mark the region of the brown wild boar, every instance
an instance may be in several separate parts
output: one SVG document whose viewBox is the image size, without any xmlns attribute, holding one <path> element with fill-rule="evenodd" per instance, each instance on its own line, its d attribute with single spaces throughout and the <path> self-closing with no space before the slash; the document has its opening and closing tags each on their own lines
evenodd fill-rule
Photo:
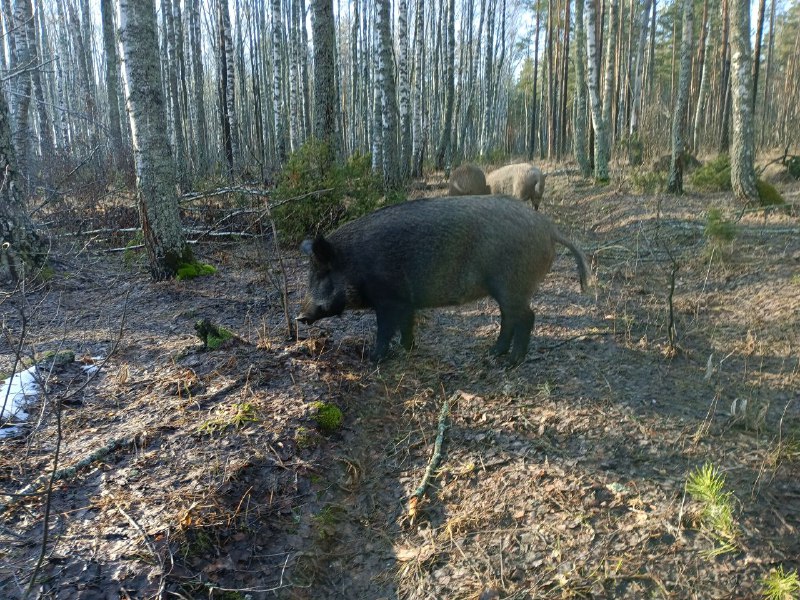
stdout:
<svg viewBox="0 0 800 600">
<path fill-rule="evenodd" d="M 576 258 L 581 289 L 586 287 L 590 271 L 583 253 L 559 232 L 551 221 L 525 204 L 505 196 L 465 196 L 452 198 L 421 199 L 383 208 L 344 225 L 328 236 L 304 241 L 300 249 L 310 257 L 308 291 L 296 320 L 305 323 L 340 314 L 346 309 L 374 308 L 377 319 L 377 333 L 372 359 L 378 361 L 386 356 L 391 341 L 399 328 L 402 346 L 409 350 L 413 343 L 414 312 L 418 309 L 461 304 L 489 295 L 498 302 L 501 314 L 500 334 L 491 351 L 499 356 L 511 350 L 510 362 L 517 365 L 526 356 L 534 320 L 529 299 L 550 269 L 556 254 L 556 243 L 565 245 Z"/>
<path fill-rule="evenodd" d="M 524 201 L 530 201 L 537 211 L 544 192 L 545 176 L 539 169 L 528 163 L 519 163 L 502 167 L 488 174 L 486 178 L 492 194 L 504 194 L 513 196 Z"/>
<path fill-rule="evenodd" d="M 486 184 L 486 178 L 484 172 L 477 166 L 470 164 L 464 164 L 453 170 L 450 178 L 448 192 L 449 196 L 481 195 L 490 194 L 490 189 Z"/>
</svg>

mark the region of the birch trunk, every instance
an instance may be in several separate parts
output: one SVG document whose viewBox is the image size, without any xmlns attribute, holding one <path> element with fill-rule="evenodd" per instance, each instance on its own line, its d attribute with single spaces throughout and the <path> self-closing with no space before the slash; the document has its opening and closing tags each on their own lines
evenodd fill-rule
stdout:
<svg viewBox="0 0 800 600">
<path fill-rule="evenodd" d="M 601 183 L 609 180 L 608 161 L 608 145 L 605 124 L 602 114 L 602 110 L 599 92 L 599 68 L 597 58 L 596 25 L 596 13 L 594 0 L 586 0 L 585 11 L 585 26 L 587 42 L 588 82 L 588 87 L 594 137 L 594 178 Z"/>
<path fill-rule="evenodd" d="M 645 0 L 640 17 L 640 25 L 633 77 L 633 85 L 630 112 L 630 122 L 629 133 L 631 148 L 629 156 L 630 163 L 635 165 L 642 164 L 642 143 L 639 137 L 639 119 L 643 95 L 642 90 L 643 68 L 645 47 L 646 47 L 652 0 Z"/>
<path fill-rule="evenodd" d="M 731 81 L 732 103 L 731 176 L 731 182 L 734 194 L 737 199 L 750 203 L 758 203 L 759 198 L 755 183 L 754 160 L 755 151 L 753 130 L 751 53 L 750 38 L 750 5 L 748 0 L 730 0 L 731 32 Z"/>
<path fill-rule="evenodd" d="M 37 21 L 33 14 L 31 0 L 21 0 L 28 5 L 26 12 L 30 13 L 26 23 L 28 46 L 28 52 L 32 67 L 30 74 L 34 98 L 36 102 L 38 126 L 38 152 L 40 157 L 47 158 L 51 156 L 53 148 L 53 136 L 50 117 L 47 110 L 42 82 L 42 68 L 40 64 L 37 34 Z"/>
<path fill-rule="evenodd" d="M 576 0 L 575 13 L 575 22 L 576 28 L 575 32 L 576 56 L 575 64 L 576 80 L 574 129 L 574 152 L 582 176 L 587 178 L 590 174 L 590 166 L 586 143 L 587 137 L 586 111 L 587 107 L 586 88 L 586 36 L 584 24 L 584 0 Z"/>
<path fill-rule="evenodd" d="M 167 137 L 166 115 L 158 53 L 157 25 L 153 1 L 120 0 L 118 6 L 118 18 L 120 53 L 134 152 L 139 213 L 152 278 L 157 281 L 173 277 L 181 263 L 191 260 L 191 251 L 185 242 L 181 227 L 177 195 L 174 186 L 174 167 Z"/>
<path fill-rule="evenodd" d="M 415 29 L 414 38 L 415 42 L 414 55 L 414 80 L 413 129 L 412 133 L 413 137 L 412 164 L 411 173 L 412 177 L 421 177 L 425 149 L 427 142 L 426 129 L 423 124 L 425 95 L 425 80 L 424 65 L 425 61 L 424 44 L 424 13 L 425 5 L 423 0 L 416 0 L 415 15 Z"/>
<path fill-rule="evenodd" d="M 15 41 L 17 55 L 15 63 L 23 71 L 15 76 L 16 111 L 14 116 L 15 124 L 13 131 L 13 136 L 18 168 L 22 181 L 26 181 L 30 179 L 31 157 L 31 136 L 29 126 L 31 87 L 31 79 L 28 70 L 31 64 L 31 58 L 28 40 L 26 34 L 26 25 L 32 18 L 29 0 L 16 0 L 15 4 L 13 37 Z M 24 188 L 29 189 L 27 183 Z"/>
<path fill-rule="evenodd" d="M 377 33 L 378 43 L 377 51 L 378 57 L 378 71 L 376 81 L 376 87 L 381 93 L 381 100 L 382 132 L 381 132 L 383 159 L 383 171 L 384 181 L 389 188 L 395 187 L 400 181 L 400 177 L 397 146 L 397 104 L 394 77 L 394 66 L 392 54 L 391 13 L 389 0 L 376 0 L 376 16 L 375 25 Z"/>
<path fill-rule="evenodd" d="M 283 73 L 284 67 L 282 58 L 284 45 L 284 35 L 281 14 L 281 0 L 271 0 L 272 28 L 272 86 L 276 157 L 279 165 L 285 162 L 287 154 L 287 148 L 286 129 L 284 105 L 282 99 Z"/>
<path fill-rule="evenodd" d="M 239 138 L 236 103 L 235 98 L 235 81 L 234 50 L 232 40 L 228 0 L 218 0 L 220 47 L 220 74 L 222 83 L 224 87 L 223 118 L 223 144 L 229 169 L 229 175 L 232 179 L 239 168 L 240 153 L 239 148 Z"/>
<path fill-rule="evenodd" d="M 483 120 L 481 132 L 481 156 L 487 156 L 492 145 L 491 140 L 490 122 L 491 122 L 493 106 L 491 104 L 494 86 L 494 81 L 493 77 L 494 73 L 493 61 L 495 52 L 494 39 L 495 1 L 489 0 L 487 4 L 486 28 L 487 38 L 485 54 L 484 83 L 484 105 Z"/>
<path fill-rule="evenodd" d="M 709 70 L 711 43 L 711 33 L 709 23 L 705 23 L 705 29 L 703 32 L 704 40 L 703 61 L 701 67 L 701 72 L 697 103 L 694 118 L 692 136 L 693 134 L 692 147 L 696 153 L 700 147 L 700 139 L 701 131 L 704 127 L 703 116 L 707 114 L 707 100 L 710 81 Z"/>
<path fill-rule="evenodd" d="M 164 21 L 166 27 L 168 68 L 165 73 L 168 79 L 169 105 L 171 110 L 172 132 L 172 145 L 178 185 L 182 190 L 187 188 L 185 157 L 185 145 L 182 114 L 178 83 L 179 76 L 174 17 L 170 0 L 162 0 L 161 4 Z"/>
<path fill-rule="evenodd" d="M 682 194 L 685 136 L 685 127 L 689 89 L 691 78 L 691 69 L 693 25 L 693 0 L 683 0 L 681 45 L 680 54 L 680 68 L 678 82 L 678 89 L 673 112 L 672 131 L 672 149 L 670 171 L 667 190 L 674 194 Z"/>
<path fill-rule="evenodd" d="M 408 0 L 400 0 L 398 7 L 398 46 L 399 52 L 398 67 L 399 102 L 400 124 L 400 162 L 401 176 L 405 179 L 409 175 L 412 148 L 410 98 L 410 88 L 408 61 Z"/>
<path fill-rule="evenodd" d="M 0 283 L 6 285 L 22 280 L 45 262 L 46 256 L 44 245 L 28 215 L 23 196 L 17 184 L 18 174 L 11 132 L 9 111 L 4 90 L 0 90 L 0 170 L 3 174 L 3 180 L 0 189 Z"/>
<path fill-rule="evenodd" d="M 608 158 L 613 128 L 612 113 L 615 102 L 614 87 L 615 61 L 615 48 L 619 23 L 619 0 L 610 0 L 609 9 L 609 26 L 607 34 L 605 55 L 606 53 L 605 78 L 602 105 L 602 113 L 603 127 L 606 139 L 602 142 L 606 147 L 605 151 Z"/>
</svg>

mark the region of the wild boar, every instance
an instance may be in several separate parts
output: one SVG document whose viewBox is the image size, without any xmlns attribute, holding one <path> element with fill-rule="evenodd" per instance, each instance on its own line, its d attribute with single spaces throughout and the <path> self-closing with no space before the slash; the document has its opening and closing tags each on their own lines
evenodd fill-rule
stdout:
<svg viewBox="0 0 800 600">
<path fill-rule="evenodd" d="M 448 196 L 454 196 L 477 195 L 491 194 L 490 188 L 486 184 L 486 178 L 484 172 L 477 166 L 470 164 L 463 164 L 452 171 L 449 183 Z"/>
<path fill-rule="evenodd" d="M 535 318 L 529 299 L 552 266 L 556 243 L 566 246 L 576 258 L 581 288 L 586 289 L 590 271 L 583 253 L 560 233 L 548 218 L 520 202 L 506 196 L 464 196 L 452 198 L 421 199 L 383 208 L 346 224 L 327 236 L 303 241 L 301 251 L 310 256 L 308 291 L 296 320 L 305 323 L 340 314 L 346 309 L 374 308 L 377 319 L 377 333 L 372 359 L 378 362 L 386 356 L 391 341 L 399 328 L 402 346 L 408 350 L 413 346 L 414 312 L 418 309 L 462 304 L 489 295 L 498 302 L 501 314 L 500 334 L 491 351 L 499 356 L 511 350 L 510 361 L 512 365 L 520 363 L 526 355 Z"/>
<path fill-rule="evenodd" d="M 490 173 L 486 176 L 487 183 L 491 190 L 491 194 L 504 194 L 513 196 L 524 201 L 530 201 L 537 211 L 544 192 L 545 176 L 539 169 L 528 163 L 519 163 L 502 167 Z"/>
</svg>

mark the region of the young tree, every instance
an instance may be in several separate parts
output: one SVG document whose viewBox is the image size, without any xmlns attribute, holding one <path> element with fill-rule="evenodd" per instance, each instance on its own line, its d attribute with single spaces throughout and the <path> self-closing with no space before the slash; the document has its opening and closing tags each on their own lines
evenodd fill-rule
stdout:
<svg viewBox="0 0 800 600">
<path fill-rule="evenodd" d="M 693 0 L 684 0 L 683 4 L 681 49 L 680 54 L 680 67 L 677 93 L 673 112 L 672 133 L 672 148 L 670 172 L 667 190 L 674 194 L 683 194 L 682 184 L 683 172 L 685 136 L 685 128 L 691 71 L 692 40 L 693 24 Z"/>
<path fill-rule="evenodd" d="M 181 263 L 191 260 L 191 250 L 185 242 L 180 221 L 178 201 L 174 185 L 174 166 L 167 136 L 166 114 L 158 52 L 157 24 L 153 0 L 120 0 L 118 6 L 118 19 L 120 52 L 134 152 L 139 214 L 152 277 L 157 281 L 173 277 Z"/>
<path fill-rule="evenodd" d="M 751 52 L 750 39 L 750 4 L 748 0 L 730 0 L 731 32 L 731 81 L 732 103 L 732 125 L 733 133 L 731 147 L 731 182 L 734 194 L 737 199 L 750 203 L 757 203 L 759 197 L 755 183 L 754 156 L 755 151 L 753 130 Z"/>
</svg>

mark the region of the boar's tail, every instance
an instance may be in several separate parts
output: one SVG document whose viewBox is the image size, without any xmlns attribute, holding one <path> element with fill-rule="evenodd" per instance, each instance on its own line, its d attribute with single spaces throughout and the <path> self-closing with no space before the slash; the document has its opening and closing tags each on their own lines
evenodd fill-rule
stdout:
<svg viewBox="0 0 800 600">
<path fill-rule="evenodd" d="M 576 259 L 580 282 L 581 289 L 584 293 L 587 288 L 592 282 L 592 275 L 585 256 L 582 251 L 569 240 L 561 235 L 558 231 L 553 231 L 553 239 L 557 242 L 567 247 Z"/>
</svg>

